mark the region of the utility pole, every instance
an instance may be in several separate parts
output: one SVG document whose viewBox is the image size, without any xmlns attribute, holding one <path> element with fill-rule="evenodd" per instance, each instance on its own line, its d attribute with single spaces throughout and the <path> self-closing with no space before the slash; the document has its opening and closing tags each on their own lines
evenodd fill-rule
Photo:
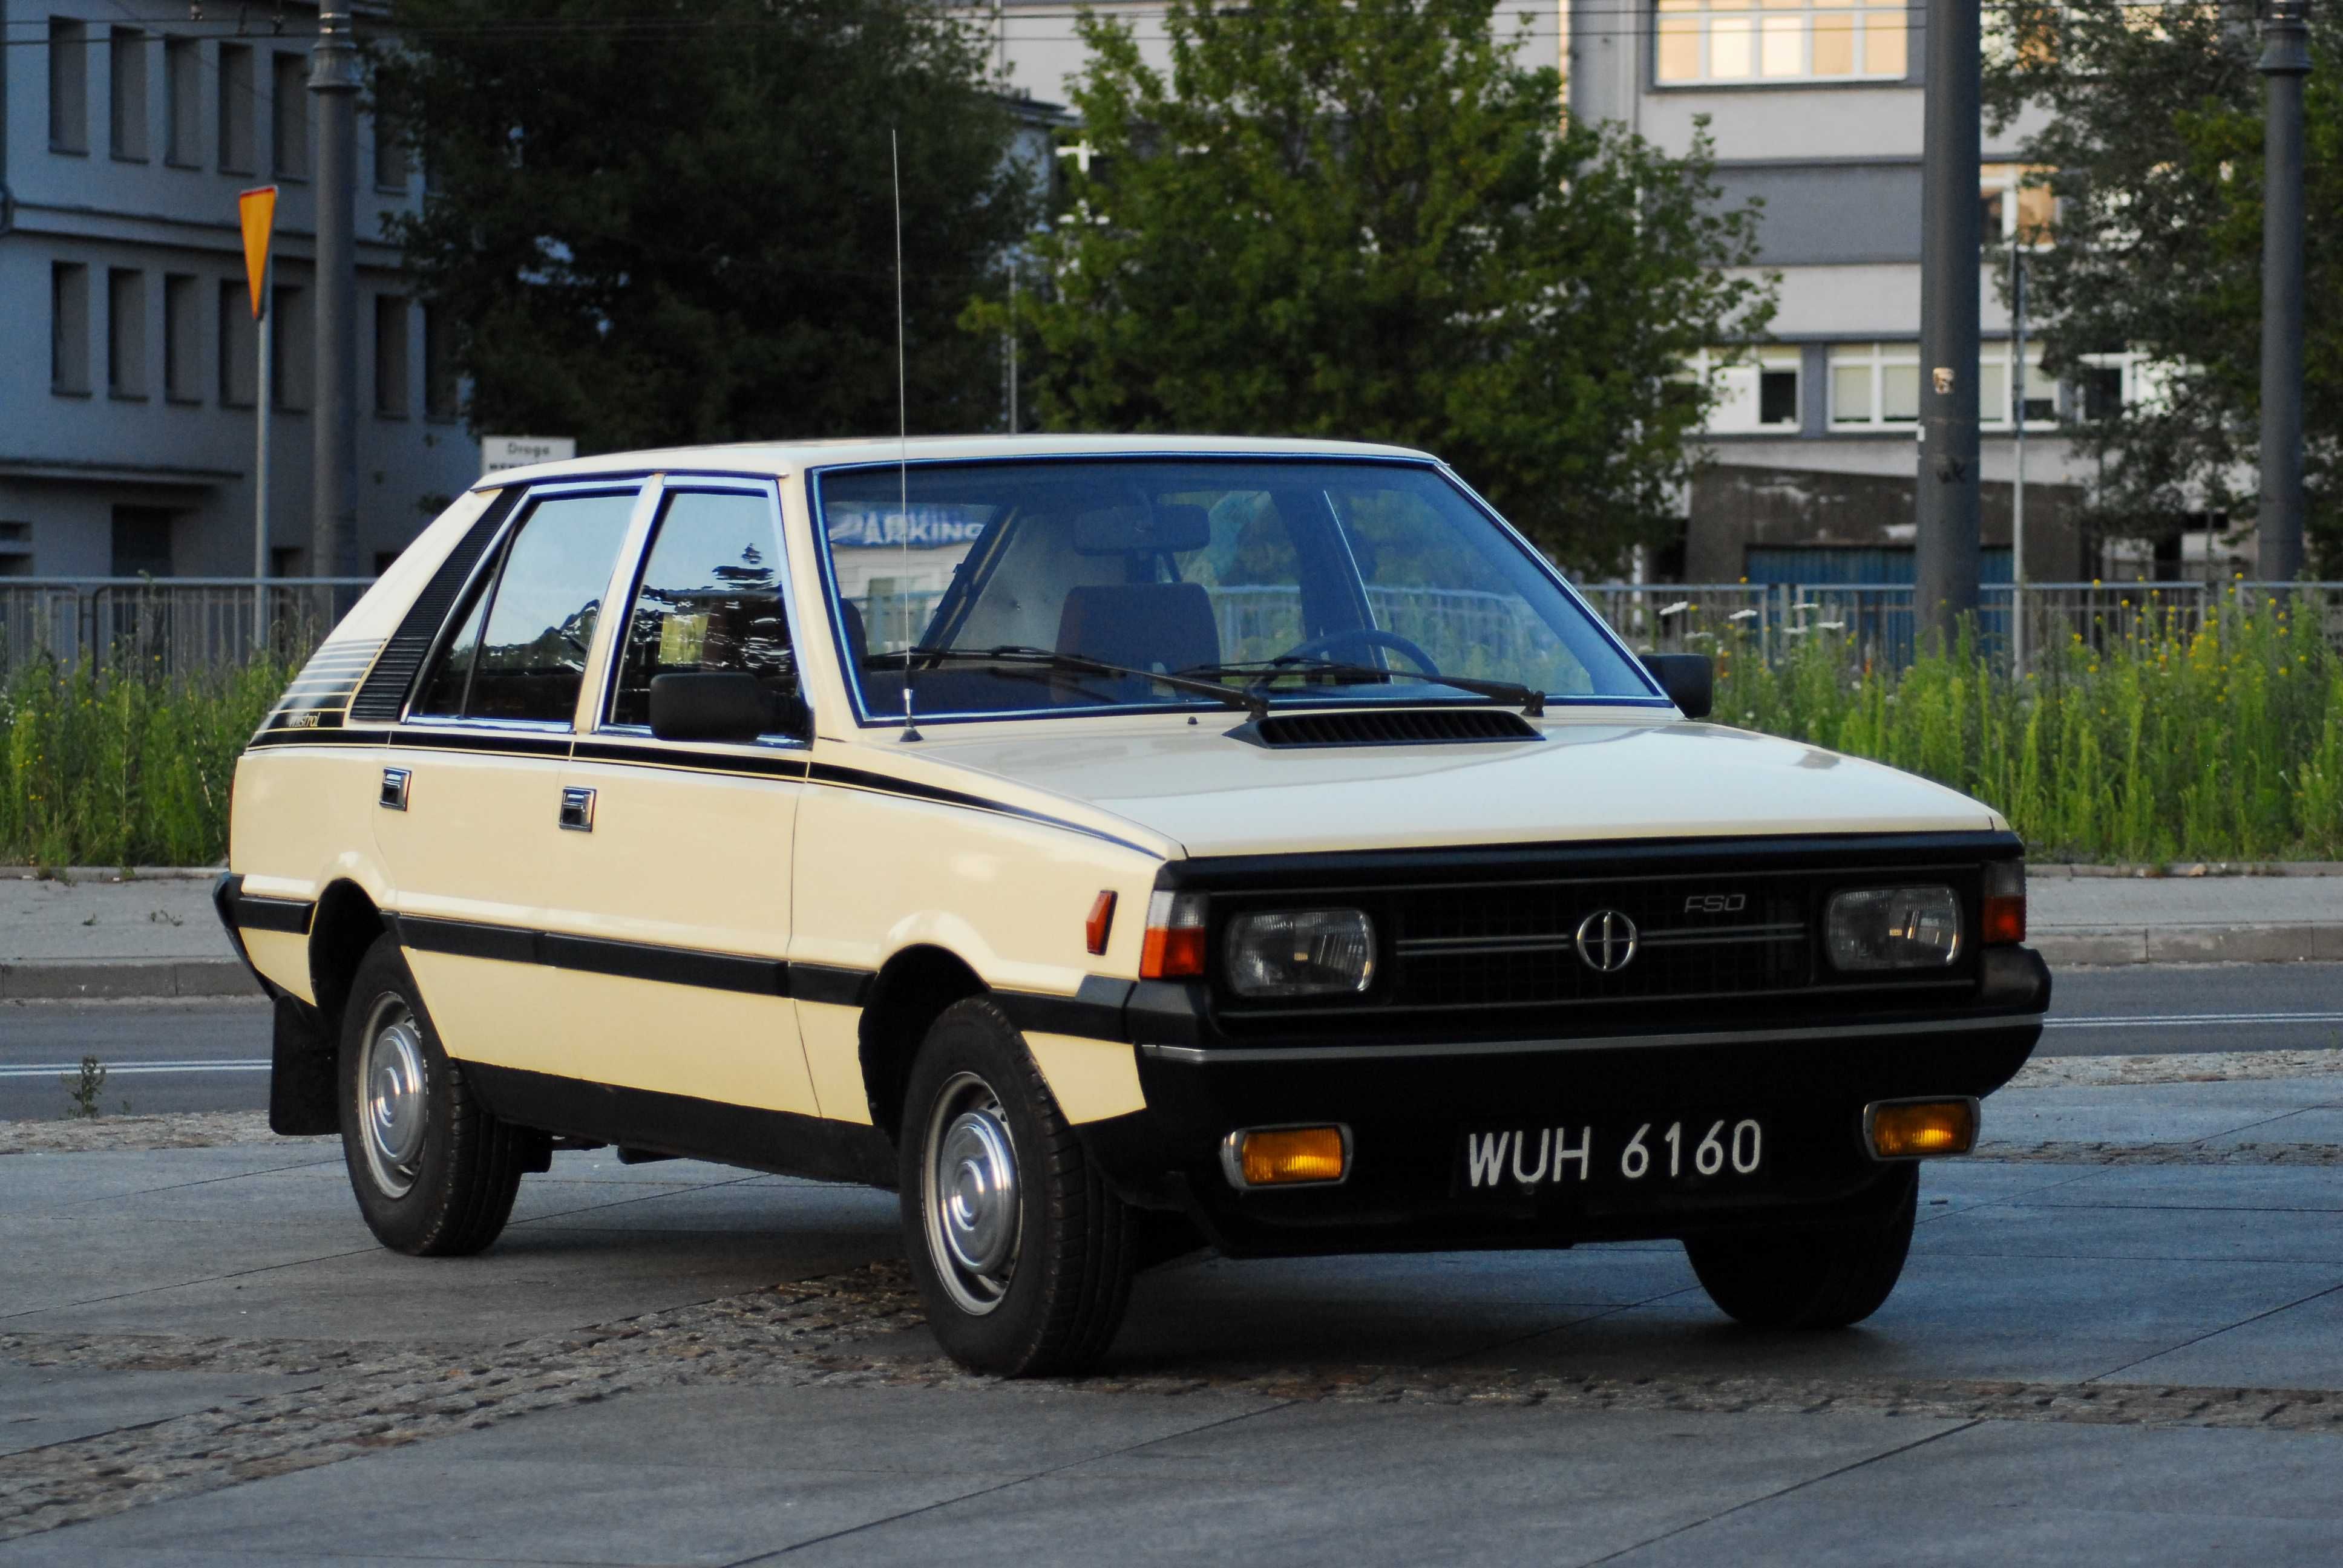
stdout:
<svg viewBox="0 0 2343 1568">
<path fill-rule="evenodd" d="M 2012 497 L 2011 665 L 2013 677 L 2024 677 L 2026 658 L 2025 605 L 2026 570 L 2025 554 L 2026 458 L 2026 365 L 2025 236 L 2021 233 L 2013 239 L 2010 254 L 2013 348 L 2009 383 L 2014 437 L 2015 469 Z"/>
<path fill-rule="evenodd" d="M 316 416 L 313 466 L 312 576 L 353 577 L 358 572 L 356 519 L 356 477 L 355 99 L 359 83 L 348 0 L 321 0 L 308 89 L 317 103 L 318 119 L 316 205 Z"/>
<path fill-rule="evenodd" d="M 2258 573 L 2265 582 L 2290 581 L 2304 565 L 2305 491 L 2303 468 L 2305 286 L 2304 234 L 2304 89 L 2309 65 L 2306 0 L 2270 0 L 2259 70 L 2266 79 L 2263 286 L 2261 350 Z"/>
<path fill-rule="evenodd" d="M 1978 591 L 1980 509 L 1978 403 L 1980 256 L 1979 174 L 1981 146 L 1981 12 L 1976 0 L 1926 0 L 1921 371 L 1915 627 L 1916 647 L 1949 647 L 1961 617 L 1976 610 Z"/>
</svg>

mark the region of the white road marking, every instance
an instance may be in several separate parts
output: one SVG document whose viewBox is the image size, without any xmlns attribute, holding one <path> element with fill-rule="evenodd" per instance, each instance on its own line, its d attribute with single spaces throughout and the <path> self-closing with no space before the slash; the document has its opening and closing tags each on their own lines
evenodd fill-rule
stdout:
<svg viewBox="0 0 2343 1568">
<path fill-rule="evenodd" d="M 101 1063 L 107 1077 L 159 1074 L 186 1074 L 266 1071 L 272 1067 L 269 1059 L 226 1060 Z M 0 1067 L 0 1080 L 78 1074 L 82 1068 L 80 1061 Z"/>
<path fill-rule="evenodd" d="M 2185 1027 L 2228 1025 L 2279 1025 L 2343 1023 L 2343 1011 L 2307 1011 L 2298 1012 L 2216 1013 L 2198 1014 L 2052 1018 L 2046 1020 L 2045 1028 L 2113 1028 Z"/>
</svg>

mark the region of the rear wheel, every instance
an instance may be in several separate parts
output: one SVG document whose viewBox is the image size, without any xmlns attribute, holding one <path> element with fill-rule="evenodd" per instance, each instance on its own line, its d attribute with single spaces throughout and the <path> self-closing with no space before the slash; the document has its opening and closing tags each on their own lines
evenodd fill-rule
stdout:
<svg viewBox="0 0 2343 1568">
<path fill-rule="evenodd" d="M 980 996 L 955 1003 L 932 1026 L 913 1065 L 903 1110 L 900 1186 L 906 1246 L 933 1330 L 946 1352 L 970 1368 L 1013 1376 L 1082 1372 L 1101 1356 L 1123 1318 L 1133 1269 L 1134 1230 L 1130 1211 L 1089 1162 L 1085 1150 L 1056 1105 L 1019 1031 L 995 1002 Z"/>
<path fill-rule="evenodd" d="M 354 977 L 345 1014 L 337 1096 L 346 1161 L 354 1191 L 367 1226 L 387 1248 L 415 1255 L 461 1255 L 478 1251 L 495 1241 L 509 1216 L 536 1134 L 500 1122 L 481 1105 L 439 1044 L 398 947 L 387 934 L 370 947 Z"/>
<path fill-rule="evenodd" d="M 1917 1167 L 1908 1166 L 1892 1177 L 1885 1207 L 1835 1225 L 1778 1229 L 1686 1240 L 1686 1253 L 1702 1285 L 1717 1307 L 1750 1327 L 1809 1330 L 1843 1328 L 1862 1321 L 1878 1310 L 1893 1292 L 1906 1258 L 1916 1219 Z"/>
</svg>

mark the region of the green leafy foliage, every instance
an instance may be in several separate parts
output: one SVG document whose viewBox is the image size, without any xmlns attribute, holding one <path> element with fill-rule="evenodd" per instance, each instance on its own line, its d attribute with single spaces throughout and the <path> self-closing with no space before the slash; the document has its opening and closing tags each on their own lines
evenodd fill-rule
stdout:
<svg viewBox="0 0 2343 1568">
<path fill-rule="evenodd" d="M 2030 106 L 2048 118 L 2021 146 L 2059 200 L 2053 244 L 2030 256 L 2030 308 L 2044 319 L 2045 368 L 2056 376 L 2086 377 L 2085 355 L 2132 349 L 2157 363 L 2152 395 L 2127 407 L 2105 408 L 2073 427 L 2083 450 L 2095 458 L 2087 523 L 2108 534 L 2168 538 L 2190 513 L 2222 509 L 2242 523 L 2258 510 L 2264 108 L 2258 33 L 2229 5 L 2140 5 L 2133 0 L 2018 0 L 2001 14 L 2006 28 L 1986 64 L 1988 116 L 2005 128 Z M 2329 576 L 2343 564 L 2343 314 L 2321 306 L 2343 294 L 2343 9 L 2310 6 L 2312 71 L 2306 83 L 2306 466 L 2313 563 Z"/>
<path fill-rule="evenodd" d="M 17 669 L 0 689 L 0 859 L 35 865 L 202 865 L 224 859 L 235 760 L 293 675 L 293 666 L 272 658 L 222 671 L 169 680 L 148 673 L 35 660 Z"/>
<path fill-rule="evenodd" d="M 997 415 L 995 347 L 958 331 L 956 317 L 1000 251 L 1025 228 L 1025 189 L 1005 157 L 1015 128 L 1005 104 L 990 92 L 974 34 L 942 11 L 908 0 L 720 0 L 649 6 L 629 0 L 400 0 L 394 31 L 370 54 L 371 88 L 380 113 L 405 131 L 427 175 L 422 213 L 391 225 L 418 288 L 451 326 L 457 362 L 473 382 L 468 416 L 474 427 L 575 434 L 583 451 L 694 442 L 891 432 L 897 426 L 896 307 L 890 132 L 900 134 L 910 419 L 917 429 L 985 427 Z"/>
<path fill-rule="evenodd" d="M 1263 0 L 1241 7 L 1173 0 L 1164 19 L 1172 54 L 1169 75 L 1147 65 L 1128 26 L 1091 15 L 1079 24 L 1091 60 L 1071 94 L 1093 161 L 1070 174 L 1071 209 L 1031 248 L 1048 287 L 1018 307 L 991 297 L 970 307 L 970 325 L 988 334 L 1017 329 L 1030 346 L 1038 410 L 1051 428 L 1282 435 L 1391 441 L 1439 453 L 1553 554 L 1579 563 L 1605 563 L 1680 528 L 1675 501 L 1713 387 L 1683 378 L 1694 352 L 1760 334 L 1773 312 L 1770 283 L 1726 272 L 1755 257 L 1755 212 L 1720 208 L 1704 136 L 1692 155 L 1674 159 L 1615 128 L 1561 125 L 1556 73 L 1524 67 L 1495 31 L 1496 0 Z"/>
<path fill-rule="evenodd" d="M 2343 859 L 2343 625 L 2328 628 L 2313 601 L 2222 606 L 2196 621 L 2150 597 L 2121 620 L 2047 649 L 2022 680 L 1979 658 L 1966 638 L 1948 655 L 1925 655 L 1903 671 L 1867 663 L 1852 640 L 1809 632 L 1788 656 L 1769 663 L 1738 629 L 1721 635 L 1715 719 L 1885 762 L 1937 779 L 2000 809 L 2035 853 L 2059 859 L 2136 862 L 2175 859 Z"/>
</svg>

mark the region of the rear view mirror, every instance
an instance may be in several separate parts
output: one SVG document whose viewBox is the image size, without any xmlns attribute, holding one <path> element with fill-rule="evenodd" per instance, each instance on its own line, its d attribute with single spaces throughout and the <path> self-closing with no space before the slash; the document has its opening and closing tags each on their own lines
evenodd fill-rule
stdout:
<svg viewBox="0 0 2343 1568">
<path fill-rule="evenodd" d="M 653 678 L 649 685 L 649 725 L 656 738 L 670 740 L 749 741 L 767 734 L 801 732 L 805 718 L 803 703 L 796 695 L 773 693 L 755 675 L 736 671 L 663 674 Z"/>
<path fill-rule="evenodd" d="M 1640 656 L 1642 662 L 1687 719 L 1707 718 L 1713 709 L 1714 666 L 1710 657 L 1697 654 L 1645 653 Z"/>
<path fill-rule="evenodd" d="M 1204 507 L 1194 505 L 1160 505 L 1150 508 L 1132 505 L 1084 512 L 1075 518 L 1072 547 L 1078 555 L 1097 556 L 1150 552 L 1186 552 L 1206 548 L 1210 542 L 1210 522 Z"/>
</svg>

